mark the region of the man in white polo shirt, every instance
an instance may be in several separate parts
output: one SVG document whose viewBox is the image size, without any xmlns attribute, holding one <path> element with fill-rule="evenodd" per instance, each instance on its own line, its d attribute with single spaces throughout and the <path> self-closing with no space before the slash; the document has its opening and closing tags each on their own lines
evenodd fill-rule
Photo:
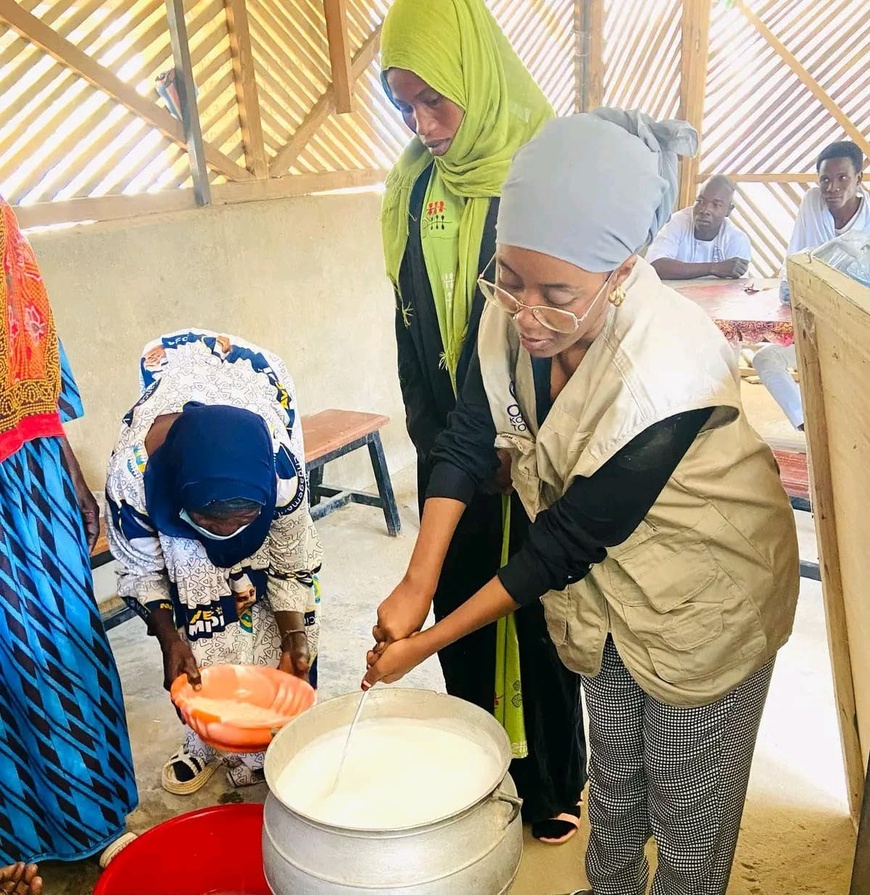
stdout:
<svg viewBox="0 0 870 895">
<path fill-rule="evenodd" d="M 870 232 L 870 197 L 862 186 L 865 159 L 862 150 L 854 142 L 842 141 L 826 146 L 817 159 L 818 185 L 809 190 L 802 201 L 787 251 L 789 255 L 818 248 L 834 238 L 852 230 Z M 804 419 L 800 390 L 789 371 L 797 365 L 794 345 L 787 348 L 767 344 L 754 355 L 753 367 L 795 428 L 803 430 Z M 784 301 L 788 301 L 788 283 L 783 279 L 781 293 Z"/>
<path fill-rule="evenodd" d="M 738 279 L 746 274 L 751 257 L 750 241 L 746 235 L 728 219 L 734 209 L 735 184 L 725 175 L 714 175 L 704 184 L 693 207 L 676 212 L 651 244 L 646 257 L 662 279 L 689 279 L 711 277 Z"/>
</svg>

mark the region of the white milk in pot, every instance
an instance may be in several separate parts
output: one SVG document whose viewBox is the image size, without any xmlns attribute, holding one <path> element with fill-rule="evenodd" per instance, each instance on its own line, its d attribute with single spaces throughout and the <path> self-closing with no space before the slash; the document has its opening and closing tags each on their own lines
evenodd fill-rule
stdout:
<svg viewBox="0 0 870 895">
<path fill-rule="evenodd" d="M 349 750 L 336 787 L 336 774 L 359 696 L 353 694 L 323 703 L 293 721 L 276 737 L 267 755 L 266 774 L 272 794 L 267 802 L 264 829 L 264 861 L 267 879 L 276 895 L 350 895 L 356 893 L 398 895 L 500 895 L 509 891 L 521 857 L 522 833 L 515 787 L 506 772 L 511 757 L 507 736 L 491 715 L 459 699 L 421 690 L 387 689 L 373 691 L 350 741 Z"/>
<path fill-rule="evenodd" d="M 336 775 L 347 738 L 348 726 L 317 738 L 292 759 L 278 781 L 277 794 L 285 804 L 305 815 L 324 824 L 371 830 L 392 830 L 419 826 L 453 814 L 463 809 L 480 780 L 491 779 L 498 770 L 498 759 L 480 745 L 449 728 L 449 724 L 403 718 L 383 718 L 359 722 L 350 740 L 345 764 L 337 781 Z"/>
</svg>

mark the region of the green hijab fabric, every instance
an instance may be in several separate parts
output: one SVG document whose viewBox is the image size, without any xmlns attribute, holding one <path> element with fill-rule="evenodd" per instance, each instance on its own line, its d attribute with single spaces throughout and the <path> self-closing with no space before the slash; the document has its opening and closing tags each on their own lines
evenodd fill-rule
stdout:
<svg viewBox="0 0 870 895">
<path fill-rule="evenodd" d="M 391 67 L 409 70 L 466 112 L 448 153 L 433 160 L 444 186 L 466 201 L 460 222 L 459 261 L 450 326 L 454 334 L 452 342 L 461 344 L 476 289 L 479 254 L 490 198 L 499 196 L 514 153 L 540 130 L 554 114 L 551 106 L 499 28 L 483 0 L 396 0 L 386 16 L 381 37 L 382 77 L 385 90 L 390 95 L 385 74 Z M 387 273 L 396 288 L 408 237 L 408 213 L 412 187 L 433 158 L 415 136 L 388 177 L 382 211 L 382 232 Z M 459 358 L 447 358 L 448 366 Z"/>
<path fill-rule="evenodd" d="M 477 286 L 479 254 L 491 198 L 500 196 L 514 154 L 554 116 L 553 109 L 503 34 L 483 0 L 396 0 L 386 16 L 381 36 L 382 80 L 386 93 L 392 99 L 385 74 L 393 67 L 410 71 L 464 111 L 464 118 L 446 155 L 434 158 L 440 186 L 465 202 L 459 220 L 458 263 L 452 296 L 448 302 L 442 288 L 432 288 L 445 350 L 444 362 L 456 391 L 456 371 Z M 387 273 L 396 289 L 407 243 L 410 199 L 413 186 L 434 159 L 415 136 L 387 178 L 381 220 Z M 499 626 L 495 691 L 500 697 L 494 711 L 509 735 L 514 756 L 527 755 L 518 642 L 513 618 Z M 505 508 L 503 562 L 507 558 L 510 524 Z"/>
</svg>

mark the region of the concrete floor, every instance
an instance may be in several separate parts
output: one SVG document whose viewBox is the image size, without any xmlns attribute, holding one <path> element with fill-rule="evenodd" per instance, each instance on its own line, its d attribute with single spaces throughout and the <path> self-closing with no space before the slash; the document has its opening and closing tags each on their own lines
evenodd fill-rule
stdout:
<svg viewBox="0 0 870 895">
<path fill-rule="evenodd" d="M 825 632 L 821 588 L 816 582 L 803 582 L 794 636 L 780 654 L 761 730 L 729 895 L 847 895 L 855 833 L 848 815 Z M 387 538 L 379 511 L 354 506 L 335 513 L 318 524 L 327 557 L 322 578 L 324 596 L 320 678 L 321 700 L 357 689 L 377 604 L 395 584 L 404 570 L 417 528 L 413 477 L 407 470 L 394 478 L 402 513 L 404 532 L 398 539 Z M 111 632 L 111 640 L 123 681 L 140 794 L 140 808 L 129 818 L 129 828 L 137 833 L 180 813 L 216 803 L 264 800 L 265 786 L 231 791 L 219 775 L 197 795 L 185 798 L 168 795 L 159 786 L 160 767 L 179 743 L 179 724 L 161 685 L 160 651 L 136 619 Z M 560 895 L 586 884 L 582 858 L 589 831 L 585 819 L 579 837 L 558 849 L 528 840 L 514 895 Z M 99 873 L 93 860 L 74 865 L 45 865 L 47 895 L 88 895 Z M 781 444 L 799 441 L 760 387 L 744 386 L 746 406 L 758 429 Z M 443 682 L 434 659 L 406 678 L 404 685 L 443 689 Z M 815 540 L 809 515 L 798 514 L 803 558 L 815 559 Z"/>
</svg>

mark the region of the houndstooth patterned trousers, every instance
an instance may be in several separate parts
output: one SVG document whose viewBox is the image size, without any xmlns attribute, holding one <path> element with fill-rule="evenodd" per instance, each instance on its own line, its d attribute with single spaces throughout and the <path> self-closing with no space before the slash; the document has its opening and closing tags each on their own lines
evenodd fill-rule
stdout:
<svg viewBox="0 0 870 895">
<path fill-rule="evenodd" d="M 644 895 L 650 873 L 643 846 L 654 835 L 658 849 L 658 865 L 651 895 L 725 895 L 738 836 L 756 737 L 773 669 L 773 659 L 721 700 L 700 708 L 667 706 L 646 694 L 630 676 L 611 639 L 607 638 L 600 674 L 583 680 L 590 726 L 589 811 L 591 834 L 586 860 L 586 871 L 595 895 Z"/>
</svg>

